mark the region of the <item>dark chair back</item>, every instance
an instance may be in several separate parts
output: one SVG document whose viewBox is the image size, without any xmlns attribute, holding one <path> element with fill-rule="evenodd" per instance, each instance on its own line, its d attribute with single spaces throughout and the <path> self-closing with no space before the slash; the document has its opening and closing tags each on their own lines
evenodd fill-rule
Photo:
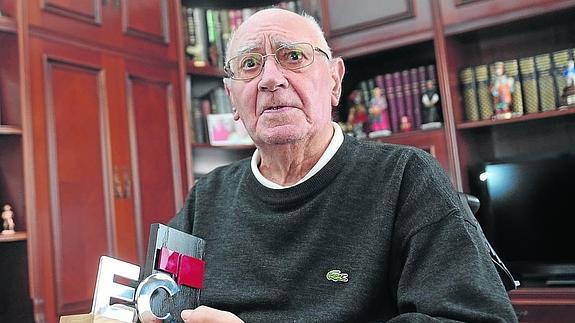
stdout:
<svg viewBox="0 0 575 323">
<path fill-rule="evenodd" d="M 458 195 L 465 209 L 474 221 L 478 230 L 479 235 L 480 235 L 487 247 L 489 251 L 491 259 L 496 268 L 499 275 L 507 291 L 515 289 L 520 285 L 519 281 L 516 281 L 510 272 L 505 265 L 501 260 L 485 236 L 483 232 L 479 223 L 475 218 L 475 213 L 479 210 L 480 202 L 478 198 L 472 195 L 464 193 L 459 192 Z"/>
</svg>

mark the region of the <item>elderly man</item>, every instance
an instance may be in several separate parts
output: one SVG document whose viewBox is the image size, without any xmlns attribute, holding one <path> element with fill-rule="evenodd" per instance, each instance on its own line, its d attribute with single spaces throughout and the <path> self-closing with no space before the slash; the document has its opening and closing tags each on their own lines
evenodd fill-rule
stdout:
<svg viewBox="0 0 575 323">
<path fill-rule="evenodd" d="M 217 169 L 197 182 L 189 194 L 185 206 L 169 224 L 173 227 L 206 239 L 206 274 L 201 299 L 204 306 L 182 312 L 183 319 L 188 322 L 355 322 L 375 321 L 414 322 L 438 320 L 499 322 L 516 320 L 510 301 L 472 221 L 467 217 L 446 175 L 431 156 L 418 149 L 359 140 L 344 135 L 338 125 L 331 121 L 331 109 L 338 104 L 345 67 L 341 58 L 333 58 L 319 26 L 310 18 L 279 9 L 267 9 L 254 14 L 239 27 L 229 43 L 225 87 L 235 110 L 235 118 L 243 121 L 257 148 L 252 157 Z"/>
</svg>

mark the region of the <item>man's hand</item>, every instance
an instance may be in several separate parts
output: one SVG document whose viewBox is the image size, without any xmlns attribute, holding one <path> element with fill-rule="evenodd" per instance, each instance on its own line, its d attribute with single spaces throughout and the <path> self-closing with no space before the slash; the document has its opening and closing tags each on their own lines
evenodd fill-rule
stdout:
<svg viewBox="0 0 575 323">
<path fill-rule="evenodd" d="M 222 323 L 245 323 L 240 318 L 230 312 L 218 310 L 210 307 L 204 306 L 200 306 L 193 310 L 186 310 L 182 311 L 181 316 L 185 323 L 209 323 L 213 322 Z"/>
</svg>

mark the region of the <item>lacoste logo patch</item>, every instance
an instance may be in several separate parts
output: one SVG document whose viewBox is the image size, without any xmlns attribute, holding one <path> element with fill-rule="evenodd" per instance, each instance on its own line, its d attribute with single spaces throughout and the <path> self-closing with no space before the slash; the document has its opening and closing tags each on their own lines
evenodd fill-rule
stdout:
<svg viewBox="0 0 575 323">
<path fill-rule="evenodd" d="M 328 272 L 327 271 L 326 278 L 329 280 L 335 282 L 348 282 L 348 274 L 346 273 L 342 273 L 341 270 L 332 270 Z"/>
</svg>

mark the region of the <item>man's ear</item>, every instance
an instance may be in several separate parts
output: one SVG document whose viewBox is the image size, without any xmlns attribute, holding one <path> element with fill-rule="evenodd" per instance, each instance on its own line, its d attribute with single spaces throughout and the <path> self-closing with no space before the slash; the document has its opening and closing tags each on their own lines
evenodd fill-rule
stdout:
<svg viewBox="0 0 575 323">
<path fill-rule="evenodd" d="M 343 77 L 345 73 L 345 67 L 344 63 L 342 59 L 338 57 L 339 58 L 333 58 L 331 64 L 331 76 L 334 82 L 331 95 L 331 105 L 335 107 L 339 104 L 340 96 L 341 96 L 342 84 Z"/>
<path fill-rule="evenodd" d="M 224 82 L 224 88 L 228 97 L 229 97 L 232 108 L 233 117 L 235 121 L 238 121 L 240 118 L 236 108 L 235 101 L 232 95 L 231 96 L 230 83 L 229 85 L 230 81 L 229 79 L 224 79 L 223 84 Z"/>
</svg>

